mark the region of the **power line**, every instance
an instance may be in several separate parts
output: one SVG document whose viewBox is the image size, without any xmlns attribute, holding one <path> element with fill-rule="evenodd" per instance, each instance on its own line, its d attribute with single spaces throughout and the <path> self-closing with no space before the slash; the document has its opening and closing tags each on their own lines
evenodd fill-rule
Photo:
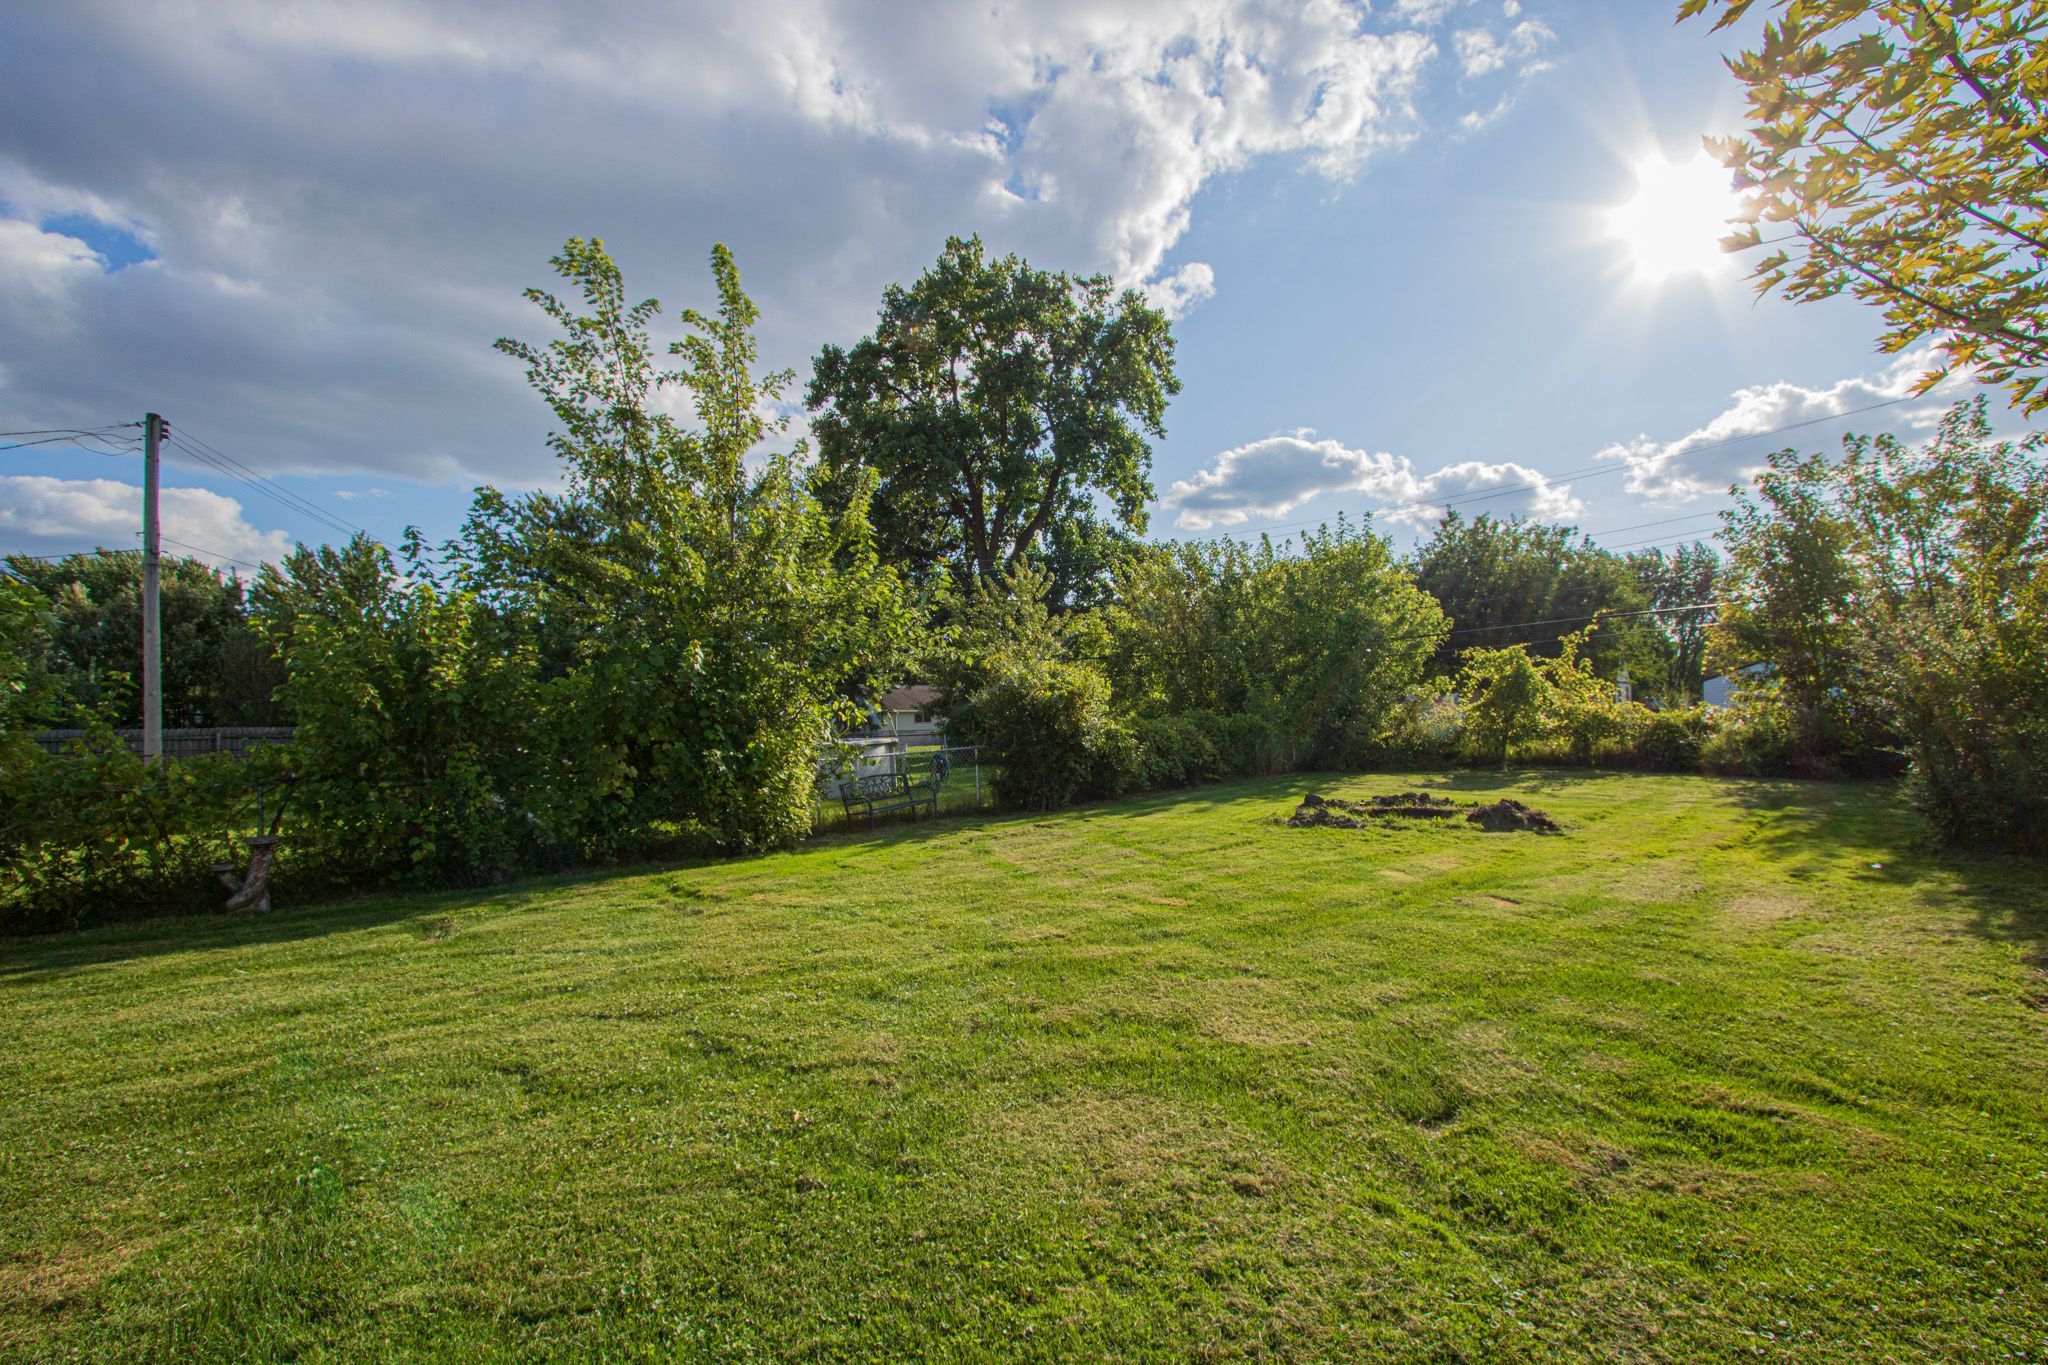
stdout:
<svg viewBox="0 0 2048 1365">
<path fill-rule="evenodd" d="M 1719 533 L 1707 528 L 1691 532 L 1660 535 L 1603 547 L 1609 551 L 1657 549 L 1672 546 L 1704 541 Z"/>
<path fill-rule="evenodd" d="M 19 441 L 0 446 L 0 450 L 12 450 L 58 444 L 70 445 L 94 454 L 106 456 L 120 456 L 134 453 L 134 447 L 128 446 L 118 450 L 104 450 L 85 443 L 90 440 L 97 440 L 111 442 L 117 438 L 96 433 L 74 433 L 72 434 L 45 436 L 34 440 Z"/>
<path fill-rule="evenodd" d="M 284 487 L 275 480 L 226 455 L 207 443 L 177 428 L 172 428 L 171 444 L 196 461 L 269 498 L 297 514 L 305 516 L 340 534 L 346 535 L 367 534 L 363 528 L 330 513 Z"/>
<path fill-rule="evenodd" d="M 166 425 L 169 442 L 198 464 L 267 497 L 293 513 L 304 516 L 343 536 L 368 535 L 367 530 L 331 513 L 281 485 L 275 479 L 226 454 L 201 437 Z M 0 445 L 0 451 L 55 445 L 69 445 L 100 456 L 121 457 L 139 453 L 142 438 L 117 434 L 144 424 L 130 421 L 93 428 L 47 428 L 0 432 L 0 437 L 31 438 Z M 205 547 L 164 539 L 231 564 L 254 569 L 261 567 Z M 100 449 L 87 441 L 121 444 L 120 449 Z M 43 560 L 62 560 L 67 555 L 35 555 L 26 557 Z"/>
<path fill-rule="evenodd" d="M 1399 635 L 1381 636 L 1368 642 L 1366 648 L 1372 648 L 1395 643 L 1447 640 L 1456 636 L 1488 632 L 1510 632 L 1549 626 L 1594 623 L 1626 618 L 1655 617 L 1719 609 L 1730 604 L 1714 601 L 1679 606 L 1621 611 L 1599 611 L 1586 615 L 1455 628 L 1447 631 L 1428 631 Z M 1545 643 L 1563 639 L 1564 634 L 1513 641 L 1510 646 Z M 1077 657 L 1105 663 L 1113 656 L 1096 654 Z M 1187 653 L 1203 654 L 1215 651 L 1198 650 Z"/>
<path fill-rule="evenodd" d="M 14 431 L 0 431 L 0 438 L 27 436 L 60 435 L 101 435 L 122 429 L 139 427 L 142 423 L 132 422 L 112 423 L 91 429 L 69 428 L 30 429 Z"/>
<path fill-rule="evenodd" d="M 339 533 L 352 534 L 362 530 L 333 516 L 264 476 L 259 475 L 236 462 L 201 449 L 174 433 L 171 439 L 173 445 L 193 460 L 270 499 L 291 511 L 310 518 Z"/>
<path fill-rule="evenodd" d="M 158 538 L 164 543 L 211 556 L 220 561 L 259 571 L 263 565 L 235 558 L 217 550 L 176 540 L 165 535 Z"/>
<path fill-rule="evenodd" d="M 1719 516 L 1721 512 L 1714 510 L 1654 521 L 1643 522 L 1617 527 L 1608 528 L 1598 531 L 1580 533 L 1589 538 L 1615 534 L 1626 531 L 1667 525 Z"/>
<path fill-rule="evenodd" d="M 1600 611 L 1589 615 L 1522 622 L 1468 627 L 1447 631 L 1446 636 L 1491 631 L 1514 630 L 1552 625 L 1570 624 L 1646 616 L 1656 616 L 1685 613 L 1719 608 L 1728 604 L 1720 602 L 1705 602 L 1674 607 L 1653 608 L 1624 611 Z M 1424 635 L 1409 638 L 1433 638 Z"/>
<path fill-rule="evenodd" d="M 0 552 L 0 561 L 17 558 L 47 562 L 56 562 L 78 557 L 141 554 L 140 550 L 128 550 L 99 546 L 87 551 L 40 554 L 14 551 Z M 214 549 L 184 542 L 160 535 L 161 542 L 210 556 L 222 562 L 259 571 L 264 565 L 239 559 Z"/>
<path fill-rule="evenodd" d="M 217 447 L 189 432 L 181 430 L 173 433 L 173 438 L 183 444 L 195 445 L 226 465 L 270 487 L 280 494 L 304 504 L 305 499 L 285 488 L 273 478 L 252 468 L 222 451 Z M 342 519 L 353 530 L 360 531 L 364 528 L 356 527 Z"/>
</svg>

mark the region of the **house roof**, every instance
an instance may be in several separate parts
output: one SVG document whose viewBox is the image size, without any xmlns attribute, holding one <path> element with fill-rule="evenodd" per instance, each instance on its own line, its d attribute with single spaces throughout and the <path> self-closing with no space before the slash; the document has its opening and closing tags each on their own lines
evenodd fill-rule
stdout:
<svg viewBox="0 0 2048 1365">
<path fill-rule="evenodd" d="M 939 693 L 935 687 L 925 684 L 913 684 L 892 688 L 882 694 L 878 704 L 881 710 L 891 712 L 921 712 L 937 704 Z"/>
</svg>

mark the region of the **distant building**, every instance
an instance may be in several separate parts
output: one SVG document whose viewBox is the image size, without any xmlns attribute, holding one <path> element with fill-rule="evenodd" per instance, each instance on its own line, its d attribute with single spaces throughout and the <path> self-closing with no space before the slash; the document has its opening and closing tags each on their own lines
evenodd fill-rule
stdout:
<svg viewBox="0 0 2048 1365">
<path fill-rule="evenodd" d="M 1724 708 L 1730 705 L 1734 690 L 1746 679 L 1763 676 L 1771 672 L 1771 665 L 1764 663 L 1755 663 L 1738 670 L 1734 675 L 1717 675 L 1705 679 L 1702 684 L 1702 703 L 1709 708 Z"/>
<path fill-rule="evenodd" d="M 940 696 L 935 687 L 922 683 L 889 688 L 875 703 L 874 716 L 866 730 L 870 735 L 894 740 L 900 748 L 929 747 L 943 744 L 943 724 L 934 713 Z"/>
</svg>

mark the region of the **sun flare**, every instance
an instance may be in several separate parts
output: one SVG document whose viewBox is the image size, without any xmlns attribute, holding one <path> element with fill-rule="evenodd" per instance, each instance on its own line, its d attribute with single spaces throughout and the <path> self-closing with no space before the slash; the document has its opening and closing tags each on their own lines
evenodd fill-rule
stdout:
<svg viewBox="0 0 2048 1365">
<path fill-rule="evenodd" d="M 1629 254 L 1637 281 L 1655 283 L 1683 274 L 1713 275 L 1728 269 L 1728 259 L 1719 244 L 1741 207 L 1741 198 L 1733 188 L 1728 170 L 1703 153 L 1677 164 L 1654 152 L 1638 161 L 1634 168 L 1638 188 L 1631 200 L 1609 211 L 1608 233 L 1623 243 Z"/>
</svg>

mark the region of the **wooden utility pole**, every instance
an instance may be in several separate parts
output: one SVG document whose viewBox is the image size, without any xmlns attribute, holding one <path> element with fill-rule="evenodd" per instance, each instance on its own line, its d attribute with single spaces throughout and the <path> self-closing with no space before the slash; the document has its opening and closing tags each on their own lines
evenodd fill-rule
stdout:
<svg viewBox="0 0 2048 1365">
<path fill-rule="evenodd" d="M 142 690 L 142 751 L 145 762 L 156 763 L 162 759 L 162 694 L 159 590 L 160 562 L 160 524 L 159 520 L 160 444 L 167 425 L 159 415 L 151 411 L 145 418 L 144 525 L 143 535 L 142 618 L 143 685 Z"/>
</svg>

